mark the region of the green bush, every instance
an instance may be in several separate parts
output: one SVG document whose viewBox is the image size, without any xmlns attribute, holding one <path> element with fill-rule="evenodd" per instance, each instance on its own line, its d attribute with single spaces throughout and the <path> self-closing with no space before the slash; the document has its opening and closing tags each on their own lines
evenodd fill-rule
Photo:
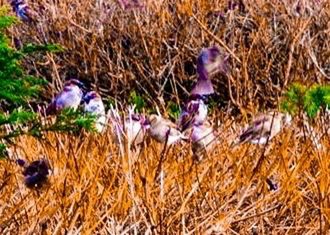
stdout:
<svg viewBox="0 0 330 235">
<path fill-rule="evenodd" d="M 0 8 L 0 102 L 1 106 L 0 113 L 0 156 L 3 157 L 6 155 L 6 146 L 13 143 L 13 138 L 23 135 L 31 135 L 37 137 L 41 137 L 43 132 L 48 131 L 55 131 L 76 132 L 83 128 L 91 130 L 93 125 L 94 117 L 90 115 L 82 115 L 81 111 L 66 110 L 60 114 L 55 123 L 43 124 L 41 120 L 38 116 L 31 108 L 29 104 L 32 98 L 37 98 L 40 91 L 47 82 L 44 79 L 28 75 L 24 70 L 21 64 L 22 59 L 32 53 L 41 52 L 55 52 L 62 49 L 56 45 L 37 45 L 29 44 L 23 47 L 19 50 L 10 45 L 10 41 L 6 35 L 7 29 L 17 22 L 17 18 L 6 15 L 6 7 Z"/>
<path fill-rule="evenodd" d="M 296 114 L 300 110 L 306 112 L 307 116 L 311 118 L 314 118 L 320 110 L 330 106 L 330 85 L 314 85 L 308 88 L 305 85 L 294 83 L 286 93 L 283 100 L 281 104 L 281 108 L 286 111 L 292 114 Z"/>
</svg>

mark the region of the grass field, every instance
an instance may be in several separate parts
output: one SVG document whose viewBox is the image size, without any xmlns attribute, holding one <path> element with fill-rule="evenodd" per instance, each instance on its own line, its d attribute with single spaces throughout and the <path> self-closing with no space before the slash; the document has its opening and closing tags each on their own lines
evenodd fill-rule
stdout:
<svg viewBox="0 0 330 235">
<path fill-rule="evenodd" d="M 82 134 L 78 137 L 51 133 L 44 142 L 27 137 L 21 137 L 15 149 L 16 156 L 32 161 L 43 156 L 49 159 L 52 170 L 48 183 L 36 190 L 26 188 L 23 182 L 22 169 L 13 162 L 1 162 L 1 227 L 2 233 L 37 234 L 43 233 L 47 234 L 78 233 L 88 234 L 95 233 L 105 234 L 138 233 L 165 233 L 252 234 L 294 234 L 299 233 L 308 234 L 325 233 L 329 228 L 329 195 L 330 173 L 328 149 L 330 145 L 329 138 L 323 136 L 322 140 L 325 150 L 314 149 L 312 142 L 299 135 L 295 125 L 287 129 L 265 147 L 246 144 L 233 149 L 229 147 L 236 134 L 237 125 L 226 119 L 220 129 L 219 143 L 212 152 L 200 162 L 193 161 L 189 144 L 180 144 L 170 149 L 162 156 L 163 145 L 150 141 L 139 151 L 131 151 L 127 145 L 121 155 L 118 145 L 114 143 L 110 130 L 102 135 Z M 278 186 L 278 190 L 272 191 L 266 181 L 266 177 Z"/>
<path fill-rule="evenodd" d="M 0 161 L 0 234 L 222 234 L 327 234 L 330 229 L 330 163 L 329 159 L 330 139 L 325 126 L 330 120 L 319 117 L 311 124 L 321 139 L 322 149 L 317 149 L 304 129 L 299 116 L 295 117 L 292 126 L 287 128 L 265 146 L 245 144 L 234 148 L 229 146 L 255 113 L 278 107 L 280 98 L 293 81 L 305 84 L 328 84 L 330 80 L 330 5 L 328 1 L 215 1 L 173 1 L 169 0 L 141 2 L 141 6 L 134 10 L 122 8 L 119 1 L 66 1 L 37 0 L 27 2 L 38 15 L 33 23 L 23 23 L 11 29 L 12 39 L 18 38 L 24 42 L 48 42 L 61 44 L 66 50 L 61 53 L 27 59 L 24 65 L 32 74 L 46 77 L 52 83 L 44 92 L 45 104 L 58 89 L 66 77 L 76 76 L 100 91 L 104 99 L 116 99 L 126 105 L 131 91 L 137 91 L 146 100 L 147 106 L 158 105 L 162 113 L 167 113 L 168 100 L 182 105 L 196 77 L 195 62 L 201 48 L 216 44 L 223 47 L 230 56 L 231 71 L 226 75 L 216 75 L 213 79 L 217 93 L 217 104 L 210 117 L 219 132 L 218 145 L 199 162 L 194 161 L 189 143 L 182 143 L 165 150 L 163 145 L 148 139 L 142 148 L 134 151 L 126 144 L 121 151 L 110 130 L 101 135 L 82 133 L 78 136 L 50 133 L 42 141 L 26 136 L 19 137 L 12 149 L 12 159 L 21 158 L 31 161 L 43 157 L 48 159 L 52 170 L 48 182 L 39 189 L 25 188 L 21 167 L 11 161 Z M 278 186 L 278 190 L 269 190 L 268 179 Z"/>
</svg>

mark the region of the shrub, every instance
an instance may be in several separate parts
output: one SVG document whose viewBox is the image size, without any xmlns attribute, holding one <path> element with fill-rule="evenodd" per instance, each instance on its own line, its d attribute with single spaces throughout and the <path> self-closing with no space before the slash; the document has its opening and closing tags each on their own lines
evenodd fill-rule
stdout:
<svg viewBox="0 0 330 235">
<path fill-rule="evenodd" d="M 285 95 L 283 100 L 281 104 L 282 109 L 292 114 L 296 114 L 299 110 L 303 110 L 307 115 L 308 117 L 312 118 L 316 117 L 317 114 L 320 110 L 330 106 L 330 85 L 314 85 L 308 88 L 302 84 L 294 83 Z"/>
<path fill-rule="evenodd" d="M 37 45 L 29 44 L 23 47 L 19 50 L 10 46 L 10 42 L 6 34 L 8 28 L 12 25 L 17 22 L 17 18 L 6 15 L 6 7 L 0 9 L 0 102 L 1 106 L 0 113 L 0 126 L 1 130 L 0 139 L 0 156 L 3 157 L 6 155 L 6 145 L 13 143 L 13 138 L 17 137 L 24 134 L 37 137 L 41 137 L 43 132 L 48 131 L 57 131 L 76 132 L 81 128 L 92 129 L 93 117 L 82 115 L 79 111 L 67 110 L 62 113 L 57 119 L 55 123 L 47 124 L 42 124 L 41 120 L 35 112 L 30 108 L 29 101 L 34 98 L 38 98 L 39 93 L 46 81 L 44 79 L 28 75 L 21 66 L 22 59 L 32 53 L 41 52 L 56 52 L 61 48 L 56 45 Z"/>
</svg>

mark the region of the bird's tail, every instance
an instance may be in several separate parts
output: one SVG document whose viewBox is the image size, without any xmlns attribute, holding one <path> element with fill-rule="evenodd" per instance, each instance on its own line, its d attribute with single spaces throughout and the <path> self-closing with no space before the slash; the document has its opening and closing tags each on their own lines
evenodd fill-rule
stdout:
<svg viewBox="0 0 330 235">
<path fill-rule="evenodd" d="M 55 102 L 51 102 L 53 103 L 49 104 L 49 106 L 47 107 L 45 112 L 46 116 L 53 115 L 57 114 L 56 113 L 56 106 Z"/>
</svg>

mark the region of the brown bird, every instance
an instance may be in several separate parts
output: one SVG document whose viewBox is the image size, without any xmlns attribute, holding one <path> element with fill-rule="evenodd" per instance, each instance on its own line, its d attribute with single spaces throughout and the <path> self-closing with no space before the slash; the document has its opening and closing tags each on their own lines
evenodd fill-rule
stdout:
<svg viewBox="0 0 330 235">
<path fill-rule="evenodd" d="M 131 117 L 127 117 L 124 122 L 124 128 L 127 138 L 133 146 L 142 144 L 145 138 L 146 132 L 150 125 L 146 124 L 147 121 L 144 115 L 138 114 L 132 114 Z"/>
<path fill-rule="evenodd" d="M 217 143 L 217 133 L 209 122 L 204 122 L 203 124 L 193 125 L 190 129 L 186 130 L 189 135 L 189 139 L 191 140 L 193 155 L 199 160 L 201 160 L 202 156 L 212 151 Z"/>
<path fill-rule="evenodd" d="M 247 127 L 239 137 L 239 140 L 231 146 L 233 146 L 248 142 L 255 144 L 266 144 L 268 140 L 270 140 L 281 131 L 283 127 L 291 123 L 292 118 L 289 114 L 285 114 L 277 112 L 271 112 L 267 114 L 261 115 L 254 119 L 251 125 Z"/>
<path fill-rule="evenodd" d="M 163 143 L 167 142 L 167 145 L 171 145 L 180 141 L 181 140 L 186 140 L 186 137 L 178 130 L 176 125 L 169 120 L 162 117 L 159 115 L 153 114 L 148 118 L 150 126 L 150 127 L 148 131 L 149 135 L 158 142 Z"/>
<path fill-rule="evenodd" d="M 118 109 L 111 107 L 109 111 L 107 116 L 109 117 L 110 125 L 113 129 L 112 131 L 114 138 L 117 143 L 123 143 L 124 137 L 132 148 L 142 144 L 145 138 L 146 133 L 149 126 L 147 123 L 148 121 L 144 115 L 134 113 L 134 106 L 128 108 L 128 116 L 123 118 L 120 116 Z"/>
</svg>

